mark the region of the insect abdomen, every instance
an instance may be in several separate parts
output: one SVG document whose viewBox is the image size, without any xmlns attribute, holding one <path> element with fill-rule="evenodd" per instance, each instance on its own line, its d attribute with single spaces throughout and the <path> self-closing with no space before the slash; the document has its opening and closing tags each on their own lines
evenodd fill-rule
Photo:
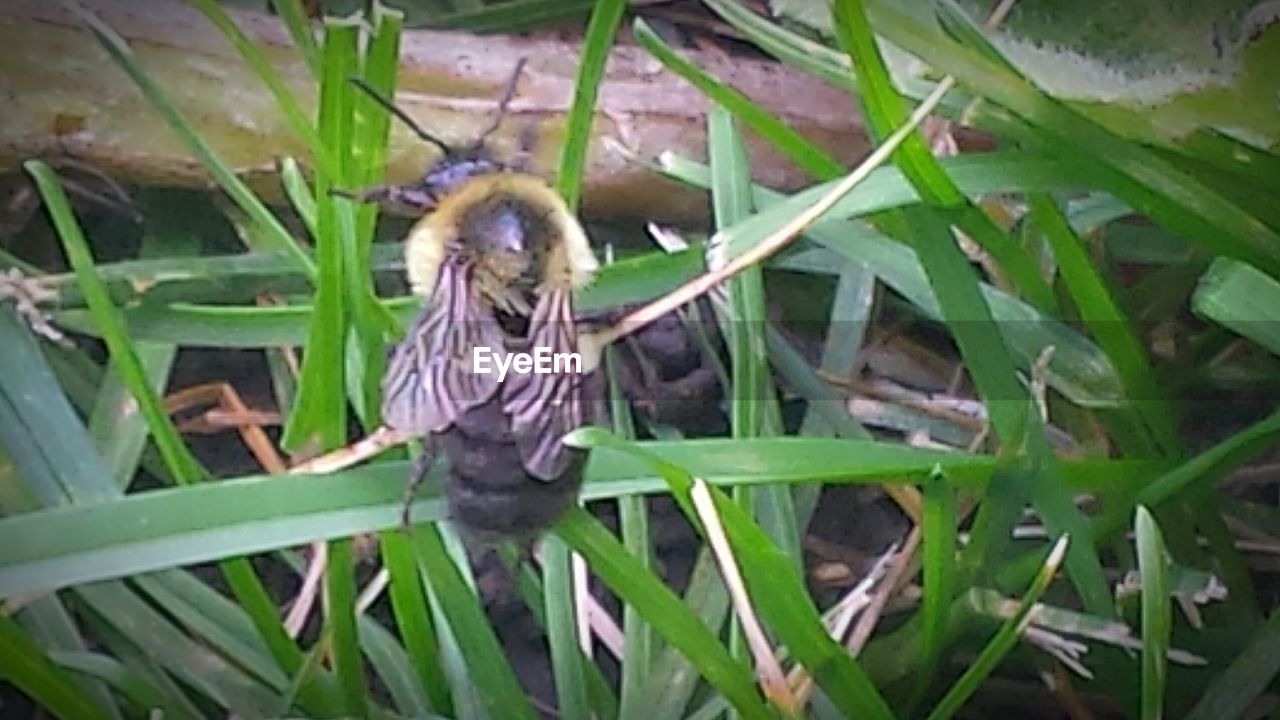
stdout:
<svg viewBox="0 0 1280 720">
<path fill-rule="evenodd" d="M 437 443 L 450 463 L 444 485 L 451 518 L 482 538 L 517 537 L 532 535 L 554 523 L 576 500 L 581 481 L 581 469 L 585 453 L 570 449 L 573 459 L 568 470 L 553 480 L 544 482 L 525 473 L 508 415 L 504 414 L 501 399 L 495 398 L 464 413 L 447 429 L 437 434 Z"/>
</svg>

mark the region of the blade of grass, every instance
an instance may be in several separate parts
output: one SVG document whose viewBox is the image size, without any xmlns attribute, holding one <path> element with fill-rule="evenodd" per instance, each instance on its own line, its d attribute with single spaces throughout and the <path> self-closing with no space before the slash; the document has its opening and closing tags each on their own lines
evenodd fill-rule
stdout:
<svg viewBox="0 0 1280 720">
<path fill-rule="evenodd" d="M 566 545 L 556 537 L 548 536 L 542 543 L 546 627 L 551 656 L 559 716 L 571 720 L 587 720 L 592 717 L 588 697 L 575 613 L 576 602 L 573 576 L 570 566 L 570 554 Z"/>
<path fill-rule="evenodd" d="M 155 683 L 148 676 L 109 656 L 100 653 L 59 651 L 50 654 L 50 659 L 62 667 L 88 677 L 98 678 L 113 688 L 123 697 L 138 707 L 162 713 L 165 717 L 183 720 L 196 720 L 200 716 L 190 712 L 184 707 L 176 703 Z"/>
<path fill-rule="evenodd" d="M 619 720 L 634 720 L 647 716 L 652 709 L 652 697 L 646 691 L 657 651 L 657 641 L 652 628 L 634 606 L 626 602 L 622 610 L 624 641 L 619 683 Z M 624 494 L 617 499 L 620 535 L 625 549 L 647 572 L 652 570 L 650 535 L 647 499 L 641 494 Z M 618 348 L 610 347 L 605 349 L 605 360 L 609 386 L 610 416 L 614 433 L 631 440 L 636 436 L 631 408 L 618 381 Z"/>
<path fill-rule="evenodd" d="M 637 18 L 632 28 L 636 41 L 670 70 L 691 83 L 718 105 L 730 111 L 772 144 L 813 177 L 820 180 L 830 180 L 845 174 L 844 167 L 823 150 L 742 93 L 722 83 L 671 49 L 644 19 Z"/>
<path fill-rule="evenodd" d="M 1172 608 L 1168 578 L 1167 557 L 1159 526 L 1146 507 L 1139 505 L 1136 512 L 1135 529 L 1142 594 L 1141 622 L 1143 647 L 1142 656 L 1142 681 L 1140 717 L 1144 720 L 1158 720 L 1165 716 L 1163 711 L 1167 677 L 1167 657 L 1172 627 Z"/>
<path fill-rule="evenodd" d="M 267 88 L 293 133 L 305 142 L 319 171 L 333 178 L 337 173 L 337 166 L 326 145 L 322 142 L 314 124 L 309 120 L 298 101 L 267 58 L 262 49 L 249 38 L 230 17 L 220 4 L 212 0 L 185 0 L 197 8 L 227 39 L 234 47 L 242 59 L 254 72 Z"/>
<path fill-rule="evenodd" d="M 197 705 L 198 693 L 195 689 L 181 686 L 177 678 L 144 652 L 134 641 L 101 618 L 87 612 L 81 615 L 81 621 L 89 633 L 100 640 L 103 649 L 140 674 L 164 693 L 169 703 L 178 706 L 183 714 L 192 717 L 202 717 L 203 713 Z"/>
<path fill-rule="evenodd" d="M 275 10 L 276 15 L 280 17 L 304 62 L 314 78 L 318 82 L 320 78 L 320 56 L 307 12 L 300 0 L 270 0 L 271 7 Z"/>
<path fill-rule="evenodd" d="M 1141 343 L 1132 330 L 1128 320 L 1104 280 L 1094 268 L 1081 240 L 1075 233 L 1054 201 L 1047 194 L 1031 193 L 1028 198 L 1031 219 L 1038 225 L 1048 240 L 1065 284 L 1080 312 L 1081 317 L 1110 359 L 1126 389 L 1129 400 L 1148 427 L 1161 451 L 1170 456 L 1178 456 L 1183 450 L 1173 422 L 1176 416 L 1160 387 Z M 1141 452 L 1140 447 L 1130 451 Z"/>
<path fill-rule="evenodd" d="M 341 689 L 341 705 L 343 714 L 350 717 L 365 717 L 368 711 L 365 696 L 364 670 L 359 647 L 356 623 L 354 562 L 348 538 L 328 542 L 328 560 L 324 583 L 325 629 L 331 636 L 330 648 L 332 665 Z"/>
<path fill-rule="evenodd" d="M 595 0 L 514 0 L 510 2 L 496 3 L 482 6 L 477 9 L 450 13 L 431 19 L 429 27 L 444 29 L 463 30 L 476 33 L 495 32 L 514 32 L 524 29 L 541 27 L 555 22 L 568 20 L 585 15 L 598 6 Z"/>
<path fill-rule="evenodd" d="M 259 249 L 285 253 L 313 280 L 316 275 L 316 267 L 310 256 L 271 212 L 213 151 L 175 108 L 164 93 L 138 66 L 127 43 L 114 31 L 93 14 L 73 0 L 64 0 L 64 5 L 86 24 L 106 51 L 129 75 L 148 99 L 165 118 L 174 132 L 201 161 L 221 187 L 237 205 L 262 231 L 257 235 L 269 241 L 269 246 Z"/>
<path fill-rule="evenodd" d="M 754 266 L 745 269 L 726 283 L 727 307 L 721 304 L 718 292 L 712 298 L 729 342 L 731 362 L 731 431 L 734 437 L 757 437 L 779 434 L 783 428 L 768 358 L 765 292 L 762 267 Z M 745 148 L 728 112 L 718 106 L 713 108 L 708 120 L 708 155 L 710 168 L 713 214 L 717 228 L 729 227 L 747 217 L 753 212 L 749 166 Z M 749 514 L 760 519 L 776 543 L 790 555 L 799 567 L 802 561 L 795 511 L 788 486 L 756 489 L 734 488 L 734 498 Z"/>
<path fill-rule="evenodd" d="M 582 179 L 595 111 L 596 98 L 615 33 L 627 4 L 625 0 L 599 0 L 594 6 L 583 41 L 573 100 L 569 110 L 556 178 L 555 187 L 571 211 L 576 211 L 580 199 Z"/>
<path fill-rule="evenodd" d="M 1056 308 L 1056 301 L 1051 289 L 1041 276 L 1035 262 L 1015 240 L 993 222 L 986 214 L 964 195 L 941 168 L 919 134 L 906 139 L 897 154 L 902 170 L 927 204 L 937 209 L 932 214 L 945 217 L 959 226 L 989 253 L 1033 306 L 1048 312 Z M 856 0 L 847 0 L 833 5 L 837 39 L 849 55 L 853 66 L 857 69 L 856 82 L 867 121 L 873 135 L 882 141 L 907 115 L 906 103 L 894 86 L 861 3 Z M 923 252 L 925 239 L 916 235 L 915 240 Z M 934 229 L 929 235 L 950 234 Z M 958 267 L 953 258 L 949 266 Z M 940 222 L 927 223 L 937 227 Z"/>
<path fill-rule="evenodd" d="M 283 447 L 292 451 L 313 444 L 320 449 L 336 448 L 346 440 L 347 428 L 346 395 L 347 379 L 343 362 L 350 323 L 344 298 L 348 271 L 345 248 L 353 230 L 347 200 L 332 197 L 329 192 L 332 183 L 345 183 L 350 176 L 351 155 L 347 152 L 337 155 L 337 176 L 332 178 L 322 174 L 316 175 L 314 196 L 317 202 L 316 245 L 318 272 L 313 312 L 310 319 L 297 399 L 289 413 L 281 443 Z M 322 142 L 329 148 L 348 148 L 351 139 L 353 98 L 348 80 L 356 68 L 359 22 L 354 19 L 339 20 L 330 18 L 325 22 L 318 124 Z"/>
<path fill-rule="evenodd" d="M 109 472 L 98 456 L 79 419 L 43 358 L 31 332 L 10 309 L 0 309 L 0 342 L 6 350 L 0 354 L 0 440 L 8 456 L 0 467 L 9 466 L 16 472 L 12 482 L 0 483 L 0 501 L 4 502 L 8 513 L 26 512 L 42 507 L 53 507 L 76 503 L 94 503 L 113 497 L 116 491 Z"/>
<path fill-rule="evenodd" d="M 655 658 L 646 693 L 650 700 L 648 714 L 635 717 L 670 717 L 685 716 L 686 710 L 699 684 L 699 676 L 690 662 L 676 647 L 665 647 Z M 697 556 L 684 595 L 685 604 L 709 630 L 716 634 L 722 627 L 729 608 L 728 593 L 720 577 L 711 553 L 705 547 Z M 718 697 L 719 704 L 726 709 L 727 704 L 722 697 Z"/>
<path fill-rule="evenodd" d="M 76 468 L 92 469 L 94 475 L 107 483 L 104 495 L 85 511 L 101 513 L 105 504 L 120 496 L 120 491 L 111 480 L 111 476 L 92 449 L 84 432 L 73 432 L 80 422 L 68 408 L 68 415 L 48 438 L 56 440 L 58 446 L 56 452 L 39 454 L 30 457 L 42 457 L 59 476 L 72 478 L 76 473 L 67 471 Z M 27 367 L 20 375 L 4 373 L 4 377 L 22 377 L 27 387 L 21 396 L 40 401 L 40 412 L 45 415 L 58 409 L 58 403 L 40 397 L 35 391 L 39 386 L 32 382 L 48 372 L 46 367 Z M 67 633 L 75 630 L 69 624 L 53 638 L 53 646 L 72 651 L 82 651 Z M 11 351 L 20 350 L 3 355 L 6 359 L 18 360 L 25 356 L 20 351 L 23 346 L 20 338 L 11 338 L 7 346 Z M 47 611 L 40 615 L 46 619 L 41 626 L 56 630 L 56 626 L 50 628 L 50 622 L 57 618 L 50 618 Z M 48 603 L 47 599 L 27 609 L 33 612 Z M 70 452 L 83 444 L 86 448 L 77 456 Z M 244 596 L 241 584 L 233 583 L 233 587 Z M 24 422 L 19 418 L 12 425 L 19 428 Z M 110 708 L 111 704 L 109 699 L 100 706 Z M 7 506 L 10 513 L 20 509 L 13 506 Z M 274 606 L 269 603 L 269 612 L 274 613 Z M 28 532 L 26 538 L 39 537 Z M 97 538 L 85 537 L 90 543 Z M 226 563 L 233 566 L 236 562 Z"/>
<path fill-rule="evenodd" d="M 993 428 L 1006 447 L 1018 442 L 1026 431 L 1026 392 L 1017 384 L 1015 368 L 980 292 L 975 274 L 950 234 L 950 230 L 937 215 L 916 213 L 906 219 L 914 228 L 913 238 L 925 271 L 938 298 L 942 314 L 958 343 L 966 366 L 988 408 Z M 866 116 L 874 134 L 881 139 L 901 124 L 907 113 L 905 103 L 894 89 L 860 0 L 841 0 L 833 5 L 837 36 L 859 72 L 857 80 Z M 918 134 L 904 139 L 897 152 L 903 172 L 927 205 L 943 208 L 954 206 L 962 197 L 938 167 Z"/>
<path fill-rule="evenodd" d="M 1028 81 L 988 56 L 999 52 L 988 46 L 985 50 L 961 46 L 941 33 L 921 32 L 893 6 L 876 0 L 872 6 L 880 31 L 898 45 L 936 67 L 943 67 L 981 94 L 1012 111 L 1039 130 L 1044 143 L 1058 147 L 1062 158 L 1076 167 L 1092 166 L 1093 185 L 1106 188 L 1160 223 L 1213 251 L 1250 262 L 1274 275 L 1280 275 L 1280 235 L 1229 201 L 1136 143 L 1119 138 L 1086 117 L 1039 91 Z M 936 0 L 935 7 L 942 16 L 944 26 L 971 25 L 973 21 L 951 0 Z M 983 37 L 979 31 L 968 37 Z"/>
<path fill-rule="evenodd" d="M 1264 625 L 1254 633 L 1250 642 L 1208 686 L 1196 703 L 1185 716 L 1185 720 L 1216 720 L 1241 717 L 1249 707 L 1261 696 L 1280 670 L 1280 610 L 1275 610 Z"/>
<path fill-rule="evenodd" d="M 316 216 L 317 212 L 315 200 L 300 167 L 295 159 L 291 157 L 285 157 L 280 160 L 281 183 L 293 209 L 298 215 L 309 236 L 316 237 L 318 233 Z"/>
<path fill-rule="evenodd" d="M 402 642 L 418 676 L 418 681 L 425 691 L 432 710 L 443 715 L 452 715 L 452 707 L 448 687 L 438 657 L 438 640 L 412 553 L 412 545 L 407 535 L 397 529 L 380 534 L 383 561 L 391 576 L 389 591 L 393 612 Z"/>
<path fill-rule="evenodd" d="M 954 715 L 1013 647 L 1029 623 L 1029 616 L 1037 601 L 1052 581 L 1066 553 L 1068 541 L 1068 536 L 1061 536 L 1053 545 L 1020 603 L 1016 612 L 1005 621 L 997 632 L 984 647 L 977 658 L 937 703 L 928 715 L 926 720 L 944 720 Z"/>
<path fill-rule="evenodd" d="M 355 229 L 341 235 L 344 257 L 346 304 L 350 311 L 352 339 L 347 355 L 351 378 L 349 395 L 367 433 L 380 425 L 380 382 L 386 357 L 385 340 L 399 328 L 396 320 L 378 303 L 371 259 L 372 244 L 379 209 L 377 203 L 354 203 L 334 199 L 344 220 Z M 388 147 L 391 116 L 364 93 L 349 93 L 346 101 L 353 105 L 354 121 L 349 145 L 351 156 L 347 175 L 342 180 L 350 187 L 370 187 L 382 182 Z M 403 14 L 374 1 L 371 11 L 372 34 L 365 47 L 362 70 L 364 81 L 387 97 L 391 95 L 397 73 Z"/>
<path fill-rule="evenodd" d="M 250 475 L 194 486 L 136 493 L 113 503 L 109 515 L 92 506 L 77 506 L 20 514 L 0 522 L 0 597 L 53 589 L 77 583 L 243 555 L 397 526 L 409 462 L 383 462 L 325 475 Z M 787 437 L 750 440 L 692 440 L 639 443 L 645 450 L 717 484 L 789 482 L 874 483 L 919 483 L 939 465 L 958 489 L 982 489 L 996 464 L 995 458 L 912 448 L 898 444 L 839 439 Z M 584 501 L 660 491 L 666 486 L 645 461 L 606 447 L 594 451 L 585 472 Z M 1063 464 L 1067 482 L 1074 491 L 1135 493 L 1166 464 L 1147 461 L 1083 460 Z M 413 506 L 413 516 L 425 521 L 443 518 L 443 501 L 429 488 Z"/>
<path fill-rule="evenodd" d="M 657 300 L 627 314 L 613 326 L 591 336 L 592 342 L 599 349 L 627 335 L 698 297 L 744 269 L 765 261 L 792 242 L 803 232 L 838 205 L 853 189 L 867 179 L 919 125 L 941 97 L 939 92 L 925 101 L 905 124 L 896 129 L 890 137 L 855 169 L 824 192 L 815 201 L 784 220 L 768 234 L 758 238 L 749 246 L 740 238 L 734 238 L 730 231 L 718 231 L 712 242 L 721 244 L 728 259 L 721 267 L 696 278 Z"/>
<path fill-rule="evenodd" d="M 85 693 L 66 671 L 50 660 L 43 650 L 33 642 L 16 622 L 4 614 L 0 614 L 0 676 L 30 697 L 43 708 L 64 720 L 78 720 L 82 718 L 111 718 L 110 714 L 101 710 L 91 697 Z"/>
<path fill-rule="evenodd" d="M 923 507 L 922 560 L 923 593 L 921 614 L 922 671 L 918 676 L 909 707 L 915 708 L 926 695 L 933 681 L 945 647 L 950 607 L 955 597 L 957 584 L 956 561 L 957 536 L 956 523 L 957 500 L 955 491 L 948 483 L 944 475 L 937 474 L 924 484 L 922 490 Z"/>
<path fill-rule="evenodd" d="M 422 573 L 429 578 L 438 593 L 441 606 L 458 636 L 458 644 L 487 713 L 490 717 L 523 718 L 530 720 L 537 717 L 516 678 L 476 598 L 468 588 L 458 568 L 450 558 L 435 526 L 420 524 L 413 528 L 412 535 Z"/>
<path fill-rule="evenodd" d="M 113 304 L 101 279 L 95 271 L 94 260 L 61 186 L 52 170 L 43 161 L 33 160 L 23 165 L 35 180 L 64 246 L 68 261 L 78 278 L 96 325 L 100 328 L 114 368 L 122 380 L 133 392 L 158 448 L 176 478 L 184 484 L 204 480 L 205 474 L 168 418 L 157 396 L 150 389 L 150 383 L 124 328 L 119 311 Z"/>
<path fill-rule="evenodd" d="M 806 667 L 831 700 L 848 716 L 886 718 L 895 717 L 886 702 L 858 664 L 826 631 L 793 563 L 743 511 L 740 507 L 721 492 L 713 489 L 711 493 L 747 582 L 755 608 L 765 618 L 795 659 Z M 695 479 L 688 472 L 598 428 L 583 428 L 571 434 L 566 441 L 594 446 L 607 446 L 632 455 L 651 464 L 668 483 L 676 500 L 691 522 L 698 523 L 698 516 L 690 496 Z"/>
<path fill-rule="evenodd" d="M 968 202 L 946 175 L 917 134 L 903 142 L 897 151 L 904 173 L 928 205 L 939 209 L 906 213 L 905 218 L 931 286 L 936 293 L 943 316 L 958 345 L 967 370 L 987 408 L 991 426 L 1002 444 L 1001 453 L 1007 458 L 1020 451 L 1029 455 L 1035 489 L 1029 499 L 1051 532 L 1076 537 L 1067 557 L 1068 574 L 1090 612 L 1107 615 L 1112 604 L 1098 555 L 1088 534 L 1087 522 L 1058 478 L 1056 461 L 1044 437 L 1044 429 L 1027 390 L 1019 383 L 1013 360 L 981 292 L 975 273 L 953 238 L 942 212 Z M 838 0 L 833 7 L 837 36 L 859 71 L 858 82 L 872 131 L 883 138 L 906 117 L 906 105 L 892 85 L 861 0 Z M 978 515 L 1002 519 L 987 526 L 992 537 L 1009 535 L 1012 503 L 1025 501 L 1011 494 L 988 494 Z M 1038 268 L 1019 248 L 1016 261 L 1027 260 L 1026 272 L 1038 279 Z M 996 256 L 1011 275 L 1017 266 L 1014 255 Z M 985 565 L 985 559 L 975 550 L 975 565 Z M 1025 282 L 1019 289 L 1031 293 Z"/>
<path fill-rule="evenodd" d="M 1123 398 L 1123 388 L 1105 355 L 1078 332 L 985 283 L 980 286 L 1001 331 L 1025 369 L 1031 367 L 1045 346 L 1052 345 L 1057 349 L 1049 364 L 1047 376 L 1050 385 L 1078 404 L 1093 407 L 1116 406 Z M 821 220 L 805 234 L 846 259 L 874 270 L 881 280 L 904 296 L 931 318 L 942 319 L 942 311 L 916 250 L 872 230 L 860 220 Z M 765 209 L 724 233 L 744 245 L 754 241 L 795 212 L 800 198 L 808 197 L 813 189 L 788 197 L 756 185 L 757 204 Z M 709 187 L 709 176 L 704 167 L 680 158 L 667 158 L 663 164 L 670 175 L 703 187 Z M 830 214 L 863 215 L 907 204 L 864 200 L 858 188 Z M 992 167 L 987 179 L 1001 177 L 1011 181 L 1001 191 L 992 183 L 989 193 L 1036 188 L 1041 182 L 1029 176 L 1013 179 L 1025 169 L 1007 165 L 999 169 Z M 969 177 L 964 166 L 976 156 L 961 156 L 942 163 L 948 171 L 968 192 L 983 193 Z M 799 252 L 791 258 L 779 259 L 778 264 L 814 271 L 836 267 L 834 262 L 822 259 L 816 264 L 802 264 Z M 904 189 L 910 186 L 896 168 L 882 168 L 880 172 L 896 174 L 893 184 Z M 876 183 L 876 194 L 888 191 L 887 184 Z"/>
<path fill-rule="evenodd" d="M 442 717 L 428 711 L 428 701 L 405 650 L 384 626 L 368 615 L 361 615 L 357 620 L 361 648 L 381 684 L 386 687 L 399 714 L 404 717 L 423 717 L 429 715 L 436 718 Z"/>
<path fill-rule="evenodd" d="M 1192 299 L 1192 309 L 1201 316 L 1211 320 L 1256 343 L 1275 355 L 1280 356 L 1280 283 L 1250 265 L 1226 258 L 1217 258 L 1203 275 Z"/>
<path fill-rule="evenodd" d="M 130 338 L 122 325 L 118 310 L 111 303 L 101 279 L 96 272 L 88 246 L 70 209 L 66 197 L 51 170 L 41 161 L 29 161 L 25 166 L 35 179 L 63 243 L 70 264 L 81 281 L 81 286 L 97 326 L 101 328 L 113 368 L 134 395 L 147 426 L 170 472 L 179 484 L 189 485 L 207 480 L 207 473 L 187 447 L 150 384 Z M 301 658 L 296 646 L 284 633 L 274 604 L 246 559 L 234 558 L 223 563 L 222 570 L 243 605 L 251 610 L 256 625 L 279 662 L 292 672 Z"/>
<path fill-rule="evenodd" d="M 28 634 L 30 638 L 54 659 L 60 653 L 79 654 L 88 652 L 89 644 L 62 599 L 57 595 L 49 595 L 32 601 L 13 616 Z M 124 717 L 116 698 L 110 691 L 106 683 L 97 681 L 89 677 L 71 678 L 100 712 L 113 720 L 119 720 Z"/>
<path fill-rule="evenodd" d="M 554 531 L 572 548 L 586 559 L 593 572 L 626 602 L 636 608 L 665 639 L 671 646 L 681 650 L 709 683 L 724 695 L 738 713 L 747 718 L 768 718 L 772 716 L 761 699 L 750 674 L 745 667 L 730 657 L 720 642 L 680 601 L 675 595 L 650 572 L 645 570 L 599 522 L 582 510 L 574 508 L 555 526 Z"/>
<path fill-rule="evenodd" d="M 143 600 L 120 583 L 111 582 L 80 586 L 75 591 L 87 606 L 136 645 L 146 656 L 173 675 L 225 709 L 245 716 L 266 716 L 274 713 L 279 703 L 275 694 L 216 653 L 189 638 Z"/>
<path fill-rule="evenodd" d="M 232 602 L 230 608 L 214 606 L 222 596 L 195 578 L 180 571 L 164 571 L 133 578 L 139 591 L 167 613 L 174 623 L 254 676 L 273 690 L 282 691 L 288 684 L 288 678 L 274 662 L 267 648 L 256 634 L 247 614 Z"/>
</svg>

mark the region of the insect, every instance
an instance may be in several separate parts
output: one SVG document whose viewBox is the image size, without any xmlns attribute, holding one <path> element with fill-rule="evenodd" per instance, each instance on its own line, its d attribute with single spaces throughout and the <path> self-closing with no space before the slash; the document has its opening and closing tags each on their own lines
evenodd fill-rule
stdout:
<svg viewBox="0 0 1280 720">
<path fill-rule="evenodd" d="M 552 524 L 577 498 L 584 454 L 561 443 L 562 435 L 582 424 L 597 387 L 586 374 L 593 368 L 571 367 L 578 343 L 571 292 L 591 281 L 597 264 L 584 231 L 558 194 L 540 177 L 510 169 L 491 159 L 483 149 L 487 136 L 496 129 L 514 92 L 519 65 L 498 108 L 498 117 L 473 146 L 458 151 L 419 128 L 413 120 L 367 85 L 360 86 L 425 140 L 440 148 L 445 156 L 414 185 L 366 190 L 354 197 L 364 200 L 390 200 L 428 211 L 406 236 L 406 269 L 413 292 L 425 298 L 423 310 L 390 355 L 382 383 L 383 424 L 397 431 L 425 437 L 424 449 L 411 477 L 402 520 L 409 525 L 409 502 L 438 451 L 450 462 L 444 486 L 451 517 L 481 539 L 530 536 Z M 544 353 L 567 361 L 550 372 L 519 372 L 519 353 L 538 358 Z M 496 369 L 510 367 L 504 376 Z"/>
</svg>

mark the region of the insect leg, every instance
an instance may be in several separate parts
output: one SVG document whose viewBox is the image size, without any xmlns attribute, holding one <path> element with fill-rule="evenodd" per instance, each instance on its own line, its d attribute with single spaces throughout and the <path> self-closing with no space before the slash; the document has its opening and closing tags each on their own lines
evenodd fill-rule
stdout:
<svg viewBox="0 0 1280 720">
<path fill-rule="evenodd" d="M 331 195 L 347 198 L 359 202 L 375 202 L 381 204 L 385 203 L 403 207 L 424 214 L 434 209 L 437 203 L 434 195 L 426 189 L 417 185 L 379 185 L 356 191 L 334 189 L 329 190 Z"/>
<path fill-rule="evenodd" d="M 401 515 L 401 527 L 407 531 L 412 525 L 411 511 L 413 502 L 418 491 L 424 482 L 434 462 L 436 451 L 432 436 L 428 436 L 424 439 L 422 451 L 414 461 L 403 496 Z"/>
<path fill-rule="evenodd" d="M 528 59 L 522 57 L 517 62 L 513 71 L 504 88 L 503 94 L 499 100 L 496 112 L 489 126 L 480 135 L 473 147 L 478 148 L 483 147 L 486 140 L 500 125 L 515 94 L 517 82 Z"/>
</svg>

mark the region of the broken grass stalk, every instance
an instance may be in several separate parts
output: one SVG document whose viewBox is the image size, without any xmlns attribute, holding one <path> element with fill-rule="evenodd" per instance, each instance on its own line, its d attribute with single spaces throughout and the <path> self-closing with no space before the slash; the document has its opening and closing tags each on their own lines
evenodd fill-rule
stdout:
<svg viewBox="0 0 1280 720">
<path fill-rule="evenodd" d="M 586 358 L 598 356 L 604 347 L 643 328 L 658 318 L 695 299 L 745 269 L 774 255 L 815 222 L 892 155 L 897 148 L 929 115 L 955 83 L 954 77 L 947 75 L 912 114 L 910 118 L 856 168 L 823 197 L 773 233 L 717 270 L 700 275 L 668 294 L 625 316 L 614 325 L 602 331 L 584 334 L 578 340 L 586 366 L 594 367 Z M 713 248 L 721 237 L 718 232 L 709 243 Z"/>
</svg>

